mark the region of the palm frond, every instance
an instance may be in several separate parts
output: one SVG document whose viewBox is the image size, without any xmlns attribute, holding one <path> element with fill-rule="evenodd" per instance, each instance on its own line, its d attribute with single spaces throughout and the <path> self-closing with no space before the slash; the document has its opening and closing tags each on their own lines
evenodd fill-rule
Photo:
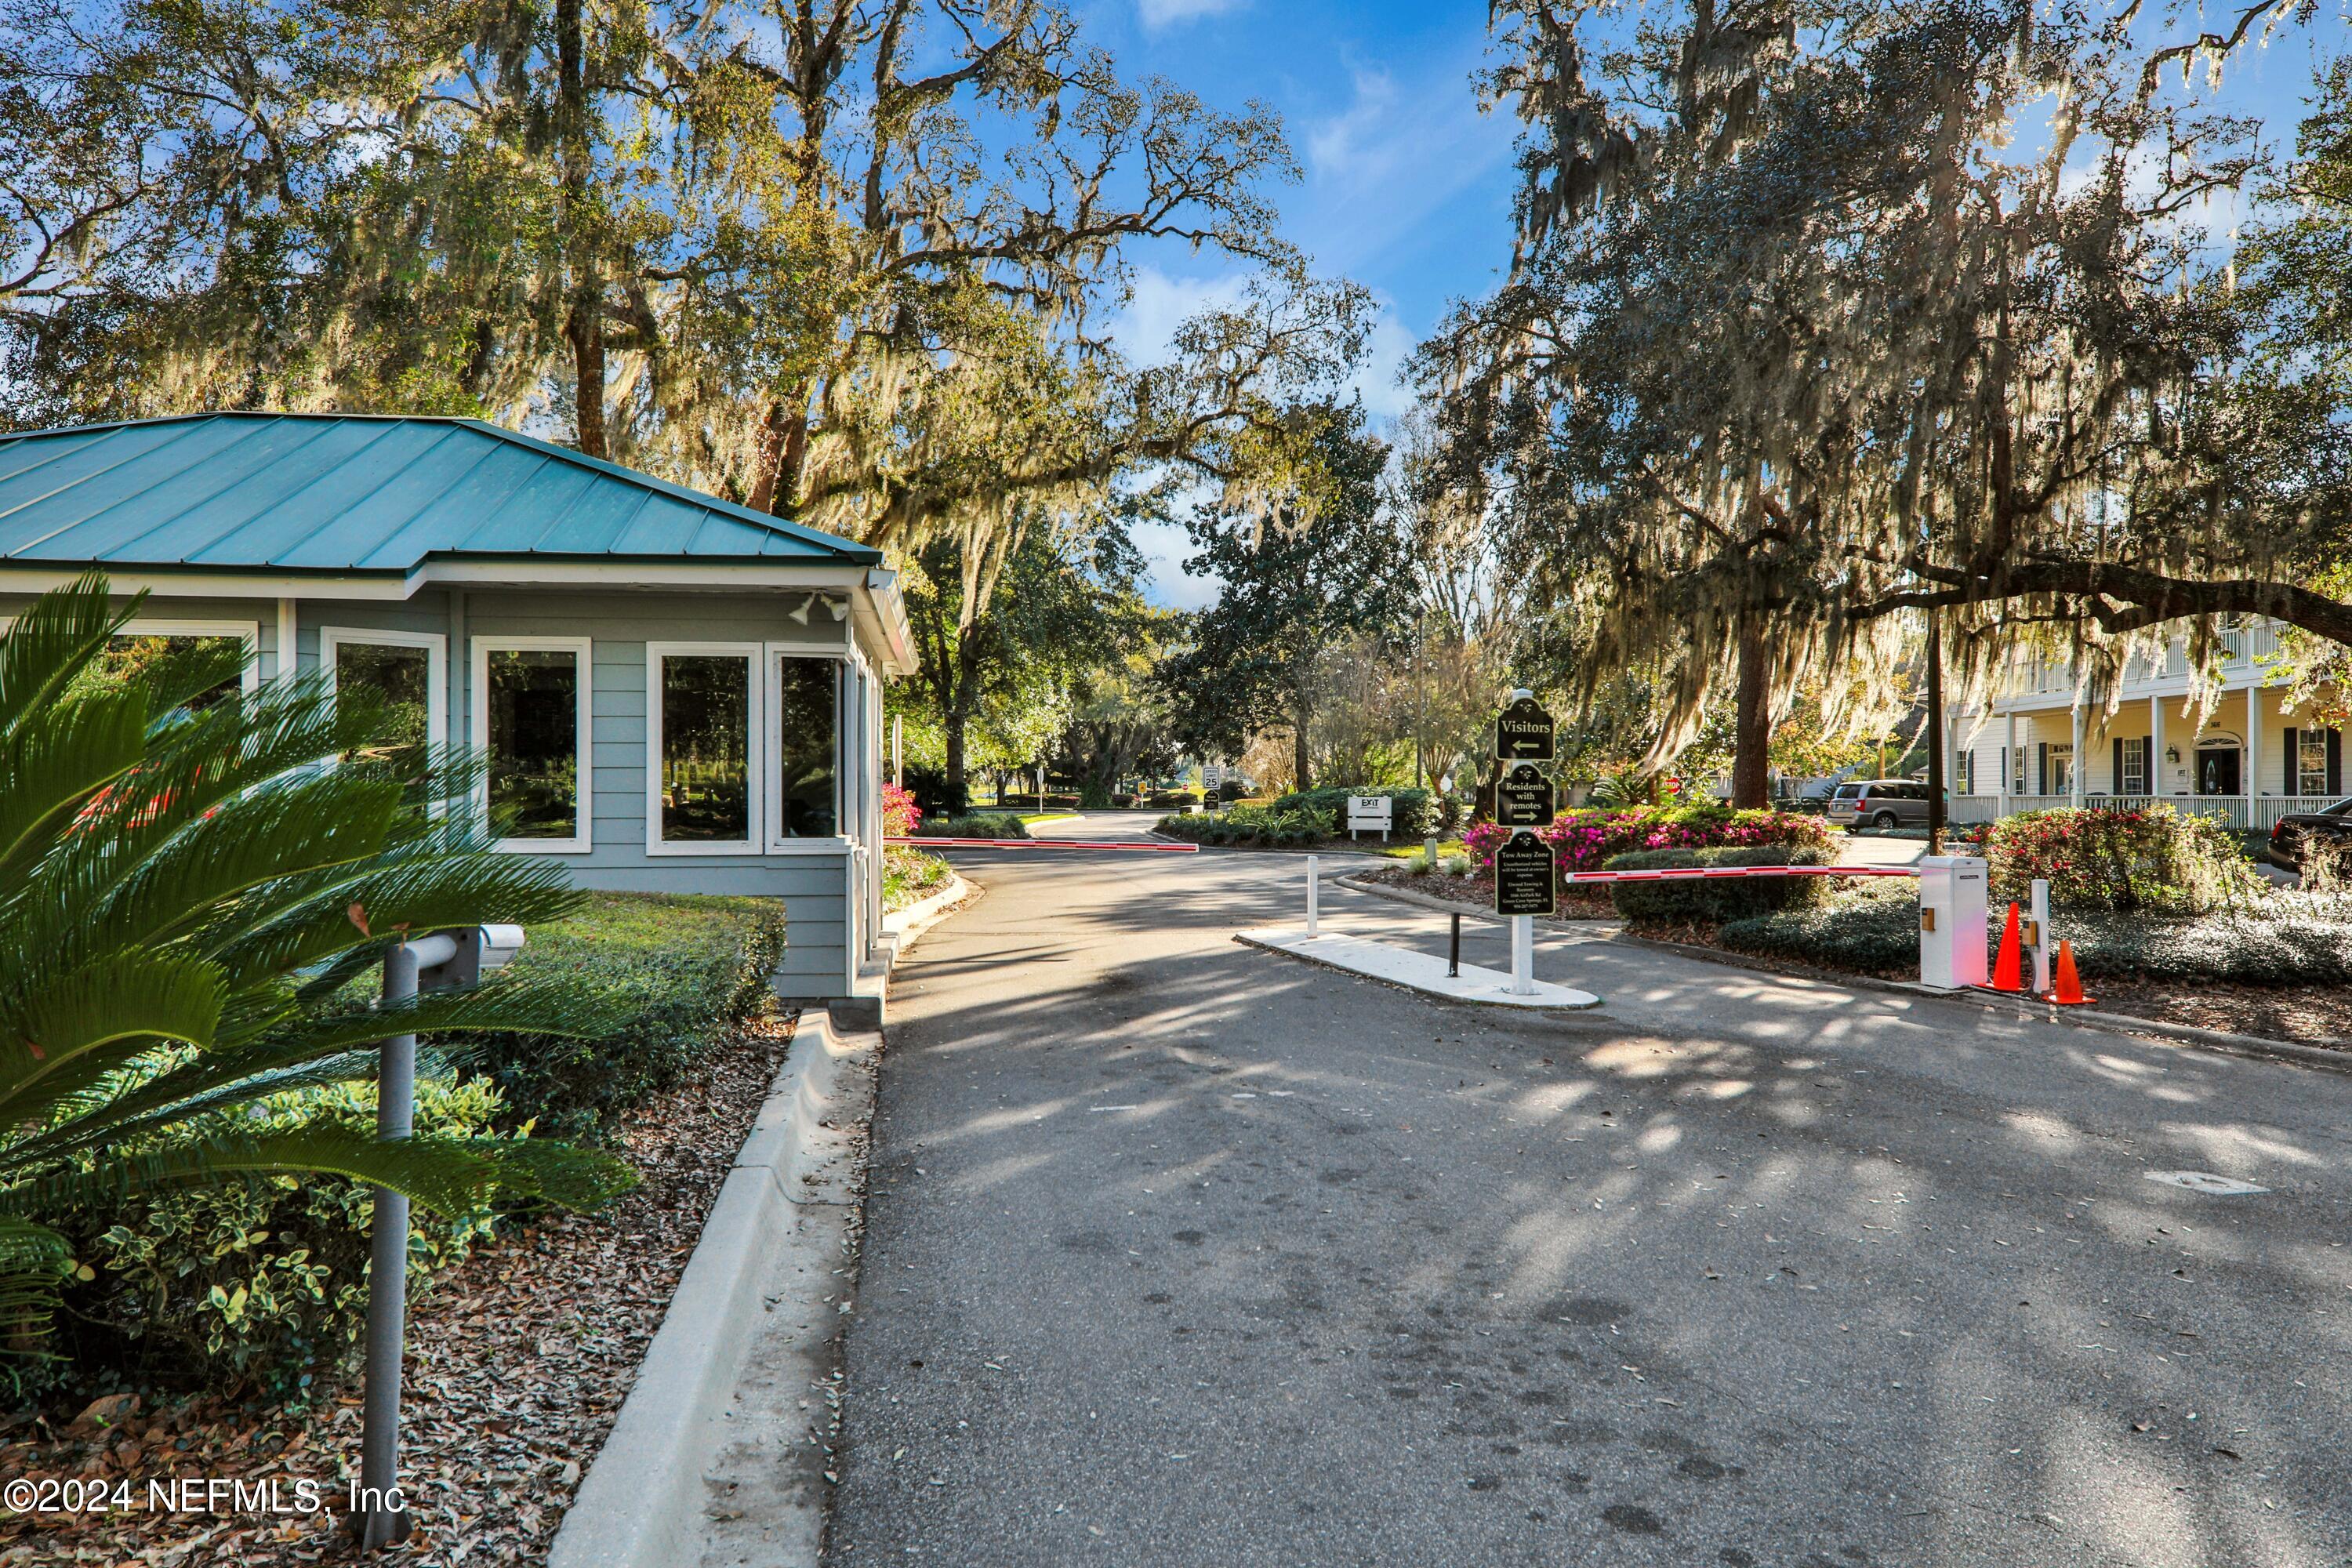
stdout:
<svg viewBox="0 0 2352 1568">
<path fill-rule="evenodd" d="M 503 1189 L 522 1196 L 535 1195 L 534 1177 L 523 1167 L 504 1168 L 502 1142 L 425 1135 L 386 1140 L 331 1119 L 321 1118 L 299 1127 L 247 1136 L 225 1130 L 209 1130 L 195 1138 L 151 1150 L 104 1155 L 90 1168 L 58 1170 L 0 1190 L 0 1214 L 62 1213 L 68 1206 L 108 1205 L 169 1190 L 215 1184 L 223 1175 L 338 1175 L 401 1193 L 420 1205 L 448 1215 L 473 1213 L 488 1206 Z"/>
<path fill-rule="evenodd" d="M 0 1215 L 0 1325 L 8 1331 L 0 1341 L 0 1357 L 28 1359 L 41 1353 L 37 1350 L 57 1309 L 59 1287 L 71 1267 L 70 1250 L 65 1239 L 52 1229 L 19 1215 Z"/>
<path fill-rule="evenodd" d="M 37 599 L 0 637 L 0 734 L 9 733 L 27 715 L 60 700 L 76 678 L 106 647 L 110 637 L 135 613 L 145 595 L 135 595 L 119 610 L 111 606 L 106 578 L 92 572 Z"/>
<path fill-rule="evenodd" d="M 62 1100 L 166 1039 L 203 1047 L 211 1041 L 226 989 L 217 969 L 191 954 L 152 953 L 135 964 L 99 963 L 49 977 L 29 991 L 0 995 L 0 1127 L 38 1126 Z"/>
<path fill-rule="evenodd" d="M 33 864 L 88 811 L 103 808 L 104 792 L 129 775 L 143 758 L 147 713 L 136 692 L 98 692 L 73 701 L 48 705 L 21 717 L 0 743 L 0 885 L 19 886 L 29 874 Z"/>
</svg>

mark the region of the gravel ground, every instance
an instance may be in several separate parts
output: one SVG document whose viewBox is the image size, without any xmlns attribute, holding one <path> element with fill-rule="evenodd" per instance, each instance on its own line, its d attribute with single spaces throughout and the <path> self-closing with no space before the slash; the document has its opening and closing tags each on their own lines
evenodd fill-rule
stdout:
<svg viewBox="0 0 2352 1568">
<path fill-rule="evenodd" d="M 689 1080 L 639 1110 L 620 1143 L 644 1184 L 601 1215 L 554 1217 L 482 1248 L 443 1281 L 411 1317 L 402 1458 L 418 1528 L 392 1561 L 449 1565 L 541 1563 L 584 1471 L 608 1431 L 738 1150 L 793 1037 L 790 1018 L 772 1014 L 711 1054 Z M 118 1394 L 81 1411 L 21 1415 L 0 1428 L 0 1485 L 21 1477 L 128 1482 L 128 1510 L 0 1515 L 0 1568 L 237 1563 L 247 1568 L 362 1560 L 344 1546 L 341 1490 L 357 1470 L 361 1422 L 357 1383 L 309 1412 L 279 1413 L 195 1400 L 152 1405 L 136 1394 Z M 229 1494 L 209 1510 L 148 1510 L 149 1480 L 211 1479 L 277 1482 L 277 1509 L 236 1506 Z M 314 1482 L 323 1509 L 300 1513 L 297 1485 Z"/>
</svg>

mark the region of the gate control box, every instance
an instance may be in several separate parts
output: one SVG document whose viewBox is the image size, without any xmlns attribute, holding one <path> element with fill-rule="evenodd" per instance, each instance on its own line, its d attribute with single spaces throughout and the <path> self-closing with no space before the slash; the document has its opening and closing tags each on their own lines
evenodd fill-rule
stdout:
<svg viewBox="0 0 2352 1568">
<path fill-rule="evenodd" d="M 1930 988 L 1955 990 L 1985 984 L 1989 976 L 1987 900 L 1988 864 L 1981 858 L 1960 856 L 1925 857 L 1919 861 L 1921 982 Z"/>
</svg>

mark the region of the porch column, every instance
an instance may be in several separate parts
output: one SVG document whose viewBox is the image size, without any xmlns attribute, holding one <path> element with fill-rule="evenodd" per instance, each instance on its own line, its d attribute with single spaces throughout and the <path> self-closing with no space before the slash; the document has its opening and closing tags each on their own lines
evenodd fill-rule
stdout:
<svg viewBox="0 0 2352 1568">
<path fill-rule="evenodd" d="M 2085 758 L 2085 733 L 2083 710 L 2079 699 L 2071 710 L 2072 730 L 2072 762 L 2069 771 L 2069 806 L 2078 809 L 2084 805 L 2084 781 Z"/>
<path fill-rule="evenodd" d="M 2149 737 L 2149 757 L 2146 760 L 2147 772 L 2147 787 L 2151 796 L 2161 796 L 2168 792 L 2168 774 L 2164 770 L 2165 747 L 2163 698 L 2150 696 L 2151 716 Z"/>
<path fill-rule="evenodd" d="M 297 668 L 296 648 L 297 601 L 290 597 L 280 597 L 277 602 L 275 677 L 278 682 L 289 682 L 295 679 Z"/>
<path fill-rule="evenodd" d="M 2001 778 L 2000 782 L 2000 815 L 2006 816 L 2011 809 L 2010 797 L 2013 792 L 2021 763 L 2019 752 L 2017 716 L 2013 709 L 2006 717 L 2006 742 Z"/>
<path fill-rule="evenodd" d="M 2261 718 L 2260 685 L 2249 684 L 2246 693 L 2246 727 L 2243 788 L 2245 795 L 2243 827 L 2252 829 L 2260 826 L 2255 803 L 2262 794 Z"/>
</svg>

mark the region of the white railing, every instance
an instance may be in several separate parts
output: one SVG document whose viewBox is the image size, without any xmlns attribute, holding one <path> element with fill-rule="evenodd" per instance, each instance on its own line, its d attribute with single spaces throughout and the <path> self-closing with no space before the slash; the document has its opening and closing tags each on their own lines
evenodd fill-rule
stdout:
<svg viewBox="0 0 2352 1568">
<path fill-rule="evenodd" d="M 2278 650 L 2278 632 L 2274 624 L 2260 618 L 2243 626 L 2217 633 L 2222 677 L 2226 680 L 2257 674 Z M 2021 656 L 2014 661 L 2000 699 L 2010 701 L 2038 696 L 2072 696 L 2076 680 L 2071 664 L 2044 661 Z M 2145 696 L 2147 686 L 2188 674 L 2186 637 L 2174 637 L 2167 643 L 2159 658 L 2137 653 L 2126 662 L 2118 689 L 2126 701 Z"/>
<path fill-rule="evenodd" d="M 2086 808 L 2124 810 L 2141 809 L 2157 803 L 2168 804 L 2183 814 L 2219 814 L 2235 829 L 2267 832 L 2285 815 L 2320 810 L 2341 796 L 2229 795 L 2086 795 L 2080 804 Z M 1954 795 L 1948 796 L 1948 819 L 1956 824 L 1987 822 L 2022 813 L 2071 807 L 2076 804 L 2068 795 Z"/>
</svg>

